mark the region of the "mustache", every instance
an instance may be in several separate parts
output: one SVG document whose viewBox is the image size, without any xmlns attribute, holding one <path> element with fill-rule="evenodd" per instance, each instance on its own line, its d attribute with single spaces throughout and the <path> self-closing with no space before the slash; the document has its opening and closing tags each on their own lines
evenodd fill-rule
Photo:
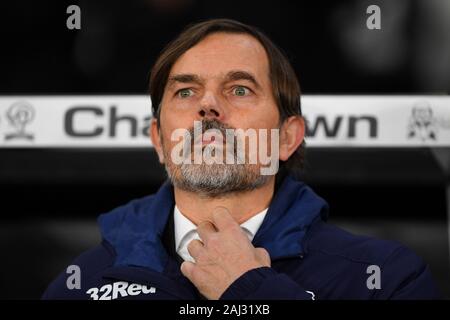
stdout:
<svg viewBox="0 0 450 320">
<path fill-rule="evenodd" d="M 229 140 L 226 139 L 226 130 L 236 130 L 236 128 L 223 123 L 215 119 L 209 120 L 201 120 L 201 134 L 204 134 L 208 130 L 214 130 L 221 134 L 223 139 L 223 143 L 228 147 Z M 224 152 L 231 152 L 236 158 L 238 151 L 238 137 L 234 135 L 232 137 L 232 142 L 233 144 L 231 149 L 224 150 Z M 195 129 L 193 125 L 192 127 L 188 129 L 189 134 L 191 137 L 195 137 Z M 196 142 L 194 139 L 191 139 L 191 149 L 192 151 Z M 208 146 L 202 146 L 202 149 L 204 149 Z M 200 128 L 197 126 L 197 131 Z"/>
<path fill-rule="evenodd" d="M 202 127 L 202 133 L 203 133 L 208 130 L 212 129 L 220 131 L 220 132 L 224 138 L 226 134 L 226 130 L 229 129 L 235 130 L 237 129 L 233 127 L 222 123 L 214 119 L 212 120 L 203 120 L 201 121 Z M 192 128 L 189 128 L 189 133 L 192 137 L 193 136 L 195 131 L 194 127 L 190 127 Z"/>
</svg>

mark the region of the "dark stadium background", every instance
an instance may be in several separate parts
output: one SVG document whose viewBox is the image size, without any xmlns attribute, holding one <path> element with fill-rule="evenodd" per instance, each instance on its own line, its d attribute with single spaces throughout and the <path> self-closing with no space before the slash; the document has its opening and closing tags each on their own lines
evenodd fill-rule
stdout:
<svg viewBox="0 0 450 320">
<path fill-rule="evenodd" d="M 450 87 L 450 63 L 436 64 L 443 59 L 450 59 L 450 7 L 445 0 L 389 0 L 314 1 L 315 7 L 311 6 L 312 1 L 160 0 L 109 1 L 103 0 L 80 1 L 2 1 L 0 8 L 0 95 L 53 95 L 146 94 L 149 70 L 155 58 L 164 45 L 189 23 L 213 17 L 228 17 L 258 26 L 286 51 L 294 66 L 305 94 L 448 94 Z M 132 199 L 153 193 L 165 179 L 165 173 L 151 149 L 0 149 L 0 299 L 37 299 L 52 279 L 77 255 L 100 240 L 94 221 L 98 215 Z M 331 205 L 330 221 L 350 231 L 404 242 L 426 260 L 443 293 L 450 297 L 450 275 L 447 192 L 449 159 L 442 156 L 446 150 L 391 148 L 343 149 L 309 148 L 307 155 L 307 167 L 302 177 Z M 358 26 L 366 20 L 365 8 L 371 4 L 380 5 L 382 12 L 382 29 L 371 33 Z M 67 30 L 66 25 L 66 7 L 71 4 L 79 4 L 82 14 L 82 30 Z"/>
</svg>

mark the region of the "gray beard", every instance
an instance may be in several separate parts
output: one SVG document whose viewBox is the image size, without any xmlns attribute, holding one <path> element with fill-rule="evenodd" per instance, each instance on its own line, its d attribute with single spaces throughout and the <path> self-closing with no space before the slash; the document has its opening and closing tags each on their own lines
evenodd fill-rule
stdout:
<svg viewBox="0 0 450 320">
<path fill-rule="evenodd" d="M 175 164 L 171 161 L 170 154 L 170 150 L 164 149 L 164 141 L 161 139 L 165 159 L 167 159 L 165 168 L 169 178 L 174 186 L 182 190 L 190 192 L 194 192 L 202 196 L 214 198 L 223 196 L 228 194 L 253 190 L 263 186 L 270 180 L 271 176 L 260 174 L 260 168 L 258 165 L 245 163 L 240 165 L 237 161 L 237 144 L 235 141 L 233 153 L 234 164 L 216 164 L 218 163 L 208 164 L 203 162 L 200 164 L 191 163 Z M 225 131 L 228 127 L 215 120 L 202 121 L 202 133 L 209 129 L 216 129 L 221 131 L 222 136 L 226 136 Z M 190 137 L 194 136 L 194 129 L 190 128 Z"/>
<path fill-rule="evenodd" d="M 184 164 L 177 166 L 170 164 L 166 164 L 165 168 L 169 178 L 174 186 L 182 190 L 190 192 L 194 192 L 206 197 L 216 198 L 228 194 L 253 190 L 263 186 L 268 182 L 271 176 L 267 175 L 261 175 L 258 166 L 254 165 L 238 164 Z"/>
</svg>

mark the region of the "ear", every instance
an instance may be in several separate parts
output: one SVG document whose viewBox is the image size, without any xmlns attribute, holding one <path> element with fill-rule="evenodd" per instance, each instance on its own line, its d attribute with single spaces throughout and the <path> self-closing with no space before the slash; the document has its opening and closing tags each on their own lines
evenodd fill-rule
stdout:
<svg viewBox="0 0 450 320">
<path fill-rule="evenodd" d="M 162 165 L 164 162 L 164 155 L 162 147 L 160 132 L 160 128 L 158 128 L 158 124 L 157 119 L 153 118 L 151 121 L 151 124 L 149 130 L 149 134 L 153 145 L 158 155 L 159 160 Z"/>
<path fill-rule="evenodd" d="M 280 132 L 280 137 L 279 156 L 280 160 L 285 161 L 296 151 L 303 141 L 305 133 L 305 122 L 302 116 L 291 116 L 283 122 Z"/>
</svg>

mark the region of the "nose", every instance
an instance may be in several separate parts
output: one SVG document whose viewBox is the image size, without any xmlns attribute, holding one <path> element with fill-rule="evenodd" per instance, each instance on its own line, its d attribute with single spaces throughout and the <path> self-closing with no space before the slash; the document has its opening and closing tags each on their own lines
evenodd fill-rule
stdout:
<svg viewBox="0 0 450 320">
<path fill-rule="evenodd" d="M 223 121 L 225 116 L 224 111 L 222 104 L 216 96 L 211 92 L 206 92 L 200 101 L 200 105 L 199 108 L 198 113 L 201 119 L 210 120 L 215 119 L 219 121 Z"/>
</svg>

